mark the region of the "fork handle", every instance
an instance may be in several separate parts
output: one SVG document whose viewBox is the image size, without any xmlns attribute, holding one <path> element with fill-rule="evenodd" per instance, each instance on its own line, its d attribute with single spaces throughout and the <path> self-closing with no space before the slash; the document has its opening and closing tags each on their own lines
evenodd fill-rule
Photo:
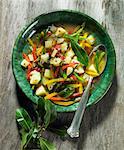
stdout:
<svg viewBox="0 0 124 150">
<path fill-rule="evenodd" d="M 86 106 L 88 100 L 89 94 L 90 89 L 93 78 L 93 77 L 90 76 L 87 86 L 82 96 L 77 109 L 74 116 L 73 120 L 70 127 L 67 129 L 67 133 L 71 136 L 70 137 L 74 138 L 75 137 L 79 137 L 79 130 L 82 119 Z"/>
</svg>

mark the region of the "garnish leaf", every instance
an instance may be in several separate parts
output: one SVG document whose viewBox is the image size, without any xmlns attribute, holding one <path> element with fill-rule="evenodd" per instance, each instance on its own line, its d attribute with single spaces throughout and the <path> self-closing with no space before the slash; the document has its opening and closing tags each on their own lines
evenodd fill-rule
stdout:
<svg viewBox="0 0 124 150">
<path fill-rule="evenodd" d="M 88 63 L 89 59 L 87 54 L 83 48 L 81 47 L 80 46 L 78 43 L 71 39 L 71 45 L 73 50 L 77 57 L 80 62 L 81 63 L 86 66 L 88 65 Z"/>
<path fill-rule="evenodd" d="M 27 131 L 29 131 L 32 126 L 33 126 L 32 121 L 26 110 L 22 108 L 20 108 L 16 110 L 16 119 L 20 126 L 26 130 Z"/>
<path fill-rule="evenodd" d="M 42 150 L 56 150 L 55 145 L 50 142 L 47 140 L 43 138 L 40 138 L 39 141 L 41 149 Z"/>
<path fill-rule="evenodd" d="M 75 90 L 73 89 L 75 88 L 68 87 L 64 89 L 60 92 L 59 91 L 59 95 L 65 98 L 66 98 L 73 94 Z"/>
<path fill-rule="evenodd" d="M 23 150 L 23 148 L 27 142 L 27 138 L 29 134 L 28 132 L 27 132 L 23 129 L 20 130 L 21 138 L 21 150 Z"/>
<path fill-rule="evenodd" d="M 53 105 L 51 101 L 47 100 L 45 100 L 45 107 L 44 105 L 45 109 L 46 113 L 45 112 L 44 120 L 45 128 L 47 128 L 49 124 L 55 120 L 57 116 L 56 109 L 55 111 L 55 106 Z"/>
</svg>

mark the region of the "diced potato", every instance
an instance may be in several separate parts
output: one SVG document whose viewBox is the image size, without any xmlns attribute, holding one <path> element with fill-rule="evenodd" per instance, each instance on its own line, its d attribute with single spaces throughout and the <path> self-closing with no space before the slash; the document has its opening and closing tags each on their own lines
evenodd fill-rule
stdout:
<svg viewBox="0 0 124 150">
<path fill-rule="evenodd" d="M 77 56 L 74 56 L 72 60 L 71 59 L 71 63 L 79 63 L 74 65 L 76 66 L 80 64 L 81 63 L 77 60 Z"/>
<path fill-rule="evenodd" d="M 52 42 L 52 46 L 55 46 L 57 42 L 56 39 L 53 39 Z"/>
<path fill-rule="evenodd" d="M 31 54 L 28 55 L 28 56 L 30 60 L 30 61 L 34 61 L 33 55 Z"/>
<path fill-rule="evenodd" d="M 51 78 L 52 77 L 50 69 L 45 69 L 44 76 L 44 77 L 49 78 Z"/>
<path fill-rule="evenodd" d="M 66 56 L 63 62 L 63 64 L 69 64 L 71 61 L 71 57 L 67 56 Z"/>
<path fill-rule="evenodd" d="M 94 39 L 93 35 L 89 35 L 86 40 L 90 45 L 93 45 L 95 42 L 95 37 Z"/>
<path fill-rule="evenodd" d="M 55 66 L 60 66 L 60 64 L 62 60 L 59 58 L 55 58 L 57 57 L 53 58 L 50 60 L 50 64 L 53 64 Z"/>
<path fill-rule="evenodd" d="M 82 66 L 77 66 L 75 70 L 75 72 L 80 74 L 84 73 L 84 70 Z"/>
<path fill-rule="evenodd" d="M 63 42 L 65 43 L 61 44 L 61 48 L 62 52 L 63 52 L 67 51 L 68 47 L 68 43 L 67 42 Z"/>
<path fill-rule="evenodd" d="M 30 84 L 38 84 L 41 79 L 41 75 L 40 72 L 39 72 L 35 70 L 31 72 L 30 80 Z"/>
<path fill-rule="evenodd" d="M 65 33 L 67 33 L 65 29 L 61 27 L 58 27 L 56 33 L 54 34 L 58 37 L 62 37 Z"/>
<path fill-rule="evenodd" d="M 43 85 L 42 85 L 36 89 L 36 95 L 39 96 L 43 96 L 47 94 L 47 93 Z"/>
<path fill-rule="evenodd" d="M 69 51 L 67 51 L 65 55 L 72 58 L 75 54 L 71 48 Z"/>
<path fill-rule="evenodd" d="M 96 68 L 95 68 L 94 64 L 92 64 L 86 69 L 92 71 L 93 72 L 97 72 Z"/>
<path fill-rule="evenodd" d="M 48 40 L 46 41 L 45 42 L 45 48 L 52 48 L 52 40 Z"/>
<path fill-rule="evenodd" d="M 22 66 L 26 68 L 27 68 L 27 67 L 29 64 L 29 62 L 25 59 L 23 59 L 21 63 Z"/>
<path fill-rule="evenodd" d="M 56 55 L 58 51 L 55 49 L 54 49 L 51 55 L 51 57 L 55 57 L 55 55 Z"/>
<path fill-rule="evenodd" d="M 42 80 L 42 84 L 45 85 L 47 85 L 45 83 L 50 79 L 43 77 Z"/>
<path fill-rule="evenodd" d="M 68 67 L 67 70 L 66 74 L 67 72 L 67 76 L 71 74 L 73 72 L 73 68 L 72 67 Z"/>
<path fill-rule="evenodd" d="M 83 75 L 83 79 L 86 81 L 88 81 L 90 77 L 88 74 L 84 73 Z"/>
<path fill-rule="evenodd" d="M 58 38 L 57 40 L 57 44 L 60 44 L 64 42 L 64 38 Z"/>
<path fill-rule="evenodd" d="M 47 62 L 49 58 L 49 54 L 48 53 L 44 53 L 46 54 L 41 55 L 41 61 L 46 62 Z"/>
<path fill-rule="evenodd" d="M 56 32 L 57 29 L 53 24 L 50 28 L 50 29 L 53 33 Z"/>
</svg>

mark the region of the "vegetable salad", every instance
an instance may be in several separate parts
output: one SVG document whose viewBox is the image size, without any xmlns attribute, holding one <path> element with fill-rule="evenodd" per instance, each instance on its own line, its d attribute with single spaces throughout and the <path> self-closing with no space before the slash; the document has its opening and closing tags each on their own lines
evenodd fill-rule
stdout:
<svg viewBox="0 0 124 150">
<path fill-rule="evenodd" d="M 26 69 L 26 77 L 36 95 L 42 97 L 47 100 L 51 100 L 54 103 L 59 105 L 66 106 L 73 104 L 79 101 L 88 82 L 89 78 L 89 74 L 96 75 L 99 73 L 98 66 L 100 60 L 98 59 L 104 56 L 104 51 L 101 55 L 100 51 L 94 52 L 94 61 L 92 65 L 90 65 L 90 73 L 86 68 L 89 62 L 89 56 L 96 44 L 96 40 L 92 33 L 87 32 L 84 28 L 86 24 L 82 24 L 82 25 L 74 27 L 74 26 L 68 28 L 60 25 L 53 25 L 27 39 L 29 46 L 29 53 L 23 53 L 23 59 L 21 63 L 22 67 Z"/>
</svg>

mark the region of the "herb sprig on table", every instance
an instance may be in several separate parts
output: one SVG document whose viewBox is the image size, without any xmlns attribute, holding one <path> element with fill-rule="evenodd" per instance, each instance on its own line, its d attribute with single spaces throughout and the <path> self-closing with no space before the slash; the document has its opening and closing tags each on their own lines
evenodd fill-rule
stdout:
<svg viewBox="0 0 124 150">
<path fill-rule="evenodd" d="M 19 126 L 20 133 L 21 137 L 21 150 L 22 150 L 26 149 L 29 145 L 33 143 L 33 144 L 37 145 L 38 148 L 42 150 L 56 150 L 56 148 L 54 144 L 50 142 L 42 136 L 46 129 L 47 129 L 54 132 L 55 133 L 61 136 L 65 136 L 66 132 L 65 128 L 61 129 L 55 129 L 51 126 L 49 125 L 56 119 L 57 115 L 56 111 L 53 104 L 48 100 L 41 99 L 38 101 L 38 105 L 34 107 L 35 110 L 35 114 L 32 118 L 24 108 L 20 108 L 16 110 L 16 119 Z"/>
</svg>

